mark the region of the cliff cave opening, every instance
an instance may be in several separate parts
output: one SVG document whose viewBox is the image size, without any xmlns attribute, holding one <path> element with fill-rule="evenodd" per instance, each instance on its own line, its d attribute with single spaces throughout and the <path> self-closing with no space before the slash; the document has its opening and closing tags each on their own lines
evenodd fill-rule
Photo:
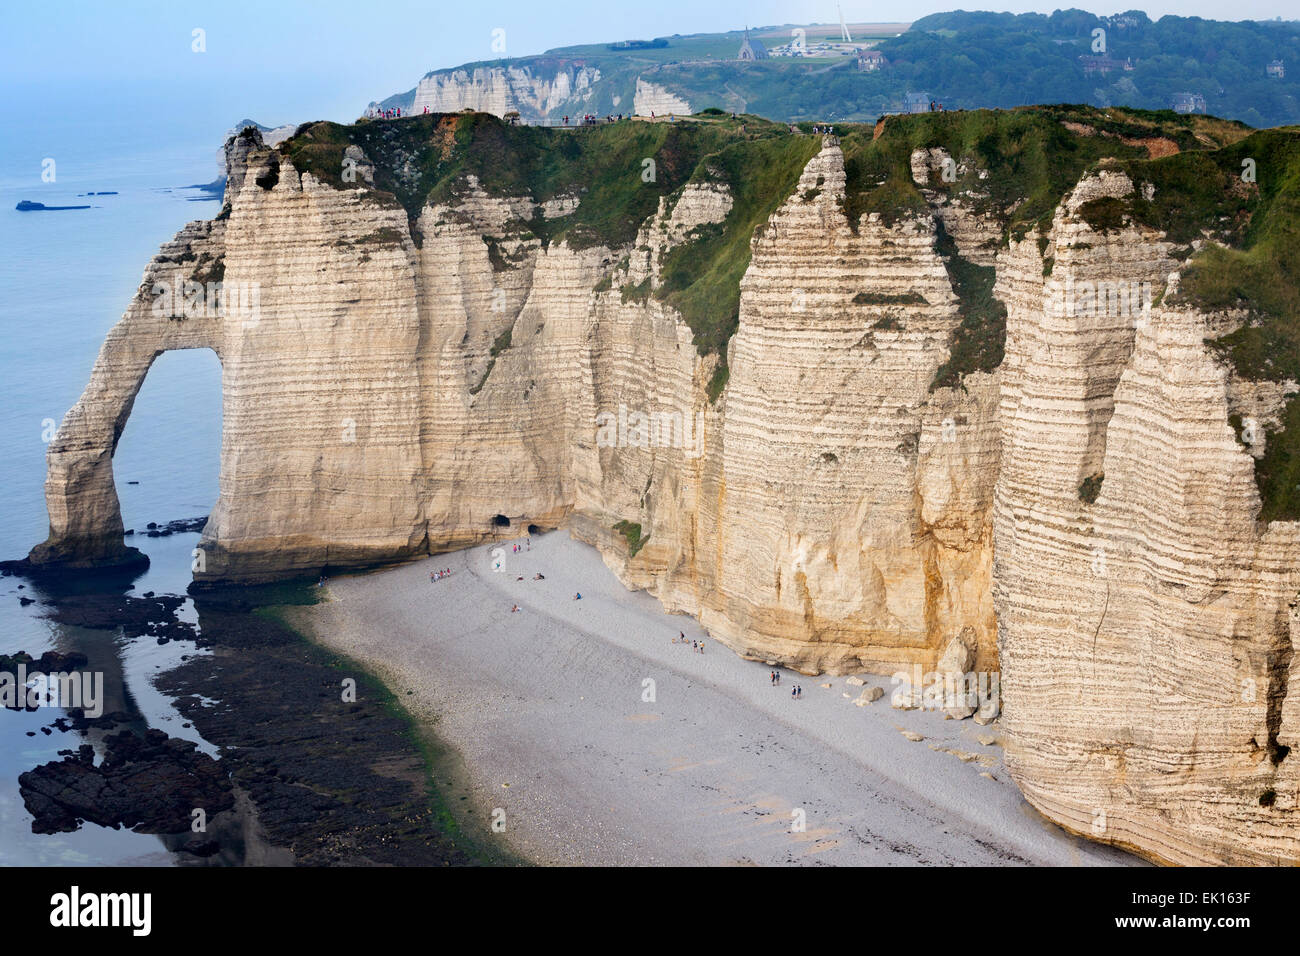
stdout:
<svg viewBox="0 0 1300 956">
<path fill-rule="evenodd" d="M 528 534 L 530 535 L 541 534 L 541 529 L 535 524 L 529 524 L 527 528 Z"/>
<path fill-rule="evenodd" d="M 497 514 L 493 519 L 493 525 L 502 528 L 510 526 L 510 519 L 502 514 Z"/>
</svg>

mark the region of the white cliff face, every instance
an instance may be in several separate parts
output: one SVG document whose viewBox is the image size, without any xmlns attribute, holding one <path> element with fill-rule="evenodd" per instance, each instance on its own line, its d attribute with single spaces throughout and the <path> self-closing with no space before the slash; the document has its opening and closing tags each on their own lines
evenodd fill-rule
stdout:
<svg viewBox="0 0 1300 956">
<path fill-rule="evenodd" d="M 535 72 L 529 67 L 480 67 L 470 71 L 460 69 L 432 74 L 421 79 L 416 89 L 412 112 L 421 113 L 426 108 L 433 113 L 451 113 L 467 109 L 491 113 L 500 117 L 511 111 L 517 111 L 528 120 L 539 119 L 562 107 L 576 108 L 591 95 L 591 86 L 600 79 L 600 71 L 594 67 L 568 65 L 559 67 L 551 76 Z"/>
<path fill-rule="evenodd" d="M 637 77 L 634 98 L 634 114 L 640 116 L 690 115 L 692 110 L 688 101 L 663 87 Z"/>
<path fill-rule="evenodd" d="M 1088 298 L 1098 283 L 1151 283 L 1161 292 L 1175 266 L 1159 237 L 1126 230 L 1099 235 L 1071 214 L 1090 196 L 1121 194 L 1132 186 L 1116 174 L 1087 181 L 1063 204 L 1052 229 L 1055 267 L 1046 281 L 1033 239 L 1013 246 L 1004 263 L 1009 321 L 1001 414 L 1003 451 L 995 508 L 995 591 L 999 623 L 1008 767 L 1032 804 L 1071 829 L 1172 862 L 1294 862 L 1300 855 L 1294 823 L 1296 769 L 1283 750 L 1296 733 L 1295 710 L 1287 694 L 1292 657 L 1290 604 L 1300 587 L 1296 524 L 1256 525 L 1259 506 L 1252 461 L 1227 419 L 1233 410 L 1228 372 L 1204 344 L 1218 329 L 1196 311 L 1158 306 L 1126 310 Z M 1095 503 L 1082 500 L 1079 484 L 1094 474 L 1105 474 Z"/>
<path fill-rule="evenodd" d="M 1300 583 L 1298 523 L 1259 524 L 1252 451 L 1238 440 L 1232 415 L 1275 424 L 1288 388 L 1236 380 L 1204 344 L 1237 320 L 1169 304 L 1179 265 L 1161 234 L 1132 225 L 1099 233 L 1080 216 L 1088 199 L 1126 196 L 1135 184 L 1111 169 L 1087 176 L 1059 205 L 1049 231 L 993 249 L 994 226 L 975 217 L 969 197 L 887 226 L 875 213 L 851 227 L 843 212 L 844 160 L 828 138 L 789 197 L 754 234 L 722 396 L 708 397 L 718 357 L 699 355 L 683 318 L 655 297 L 665 253 L 726 218 L 736 199 L 721 182 L 696 181 L 662 202 L 628 248 L 545 246 L 525 226 L 537 214 L 561 220 L 583 200 L 490 195 L 469 177 L 453 203 L 422 208 L 415 243 L 405 210 L 369 187 L 338 191 L 248 139 L 232 151 L 226 218 L 190 225 L 160 252 L 49 452 L 50 540 L 31 555 L 38 564 L 125 561 L 111 453 L 149 363 L 165 348 L 213 347 L 224 366 L 221 494 L 204 533 L 202 582 L 251 580 L 408 557 L 557 525 L 596 545 L 623 581 L 693 615 L 736 652 L 807 671 L 1000 670 L 1008 766 L 1030 803 L 1063 826 L 1171 862 L 1296 862 L 1300 856 L 1295 823 L 1300 713 L 1289 694 Z M 959 387 L 930 390 L 962 315 L 936 242 L 939 223 L 968 259 L 997 266 L 996 294 L 1008 307 L 1005 360 L 995 372 L 967 374 Z M 226 283 L 258 290 L 257 310 L 174 318 L 153 308 L 159 276 L 198 281 L 220 261 Z M 946 157 L 913 156 L 922 183 Z"/>
<path fill-rule="evenodd" d="M 985 528 L 996 458 L 978 460 L 986 468 L 959 473 L 946 465 L 970 456 L 994 404 L 996 390 L 960 401 L 946 392 L 927 392 L 959 316 L 945 270 L 935 254 L 930 223 L 910 220 L 892 229 L 866 222 L 855 237 L 839 208 L 845 174 L 838 146 L 828 146 L 808 165 L 794 194 L 762 229 L 742 285 L 740 327 L 730 346 L 730 375 L 719 426 L 707 433 L 711 469 L 699 506 L 708 516 L 703 522 L 687 501 L 650 517 L 651 543 L 629 570 L 637 581 L 657 575 L 654 588 L 670 605 L 692 611 L 721 639 L 748 656 L 785 661 L 806 671 L 868 669 L 888 674 L 905 662 L 933 663 L 950 635 L 969 625 L 979 633 L 987 664 L 995 660 Z M 857 304 L 863 292 L 877 300 L 919 293 L 925 304 Z M 954 519 L 949 508 L 981 502 L 982 512 Z M 692 515 L 692 534 L 681 533 L 678 514 Z"/>
<path fill-rule="evenodd" d="M 426 206 L 419 219 L 421 246 L 413 244 L 402 210 L 368 188 L 336 191 L 263 149 L 249 147 L 231 183 L 222 254 L 227 282 L 259 287 L 258 316 L 215 322 L 208 338 L 224 360 L 225 429 L 221 494 L 204 535 L 206 563 L 197 580 L 255 579 L 328 565 L 346 566 L 465 545 L 500 534 L 499 520 L 552 527 L 565 521 L 600 547 L 626 580 L 701 618 L 722 640 L 749 656 L 785 661 L 808 672 L 869 668 L 886 673 L 912 660 L 931 664 L 954 634 L 968 628 L 985 668 L 997 662 L 990 595 L 988 513 L 996 464 L 996 376 L 975 376 L 964 391 L 928 391 L 959 313 L 927 219 L 890 227 L 864 221 L 855 235 L 842 211 L 844 157 L 829 143 L 805 169 L 797 189 L 754 239 L 752 263 L 742 282 L 739 331 L 730 346 L 731 382 L 720 402 L 710 403 L 706 388 L 718 360 L 697 355 L 689 327 L 657 299 L 624 299 L 624 286 L 657 286 L 663 253 L 726 218 L 734 202 L 726 187 L 706 180 L 685 187 L 643 226 L 623 266 L 615 250 L 543 245 L 522 227 L 538 208 L 526 197 L 490 197 L 470 178 L 454 206 Z M 160 342 L 133 318 L 143 298 L 120 327 L 150 351 Z M 615 524 L 639 523 L 645 544 L 634 556 Z M 56 514 L 82 492 L 66 481 L 52 495 Z M 550 204 L 550 216 L 570 214 L 578 199 Z M 115 504 L 110 474 L 95 493 Z M 638 415 L 656 431 L 637 437 Z"/>
</svg>

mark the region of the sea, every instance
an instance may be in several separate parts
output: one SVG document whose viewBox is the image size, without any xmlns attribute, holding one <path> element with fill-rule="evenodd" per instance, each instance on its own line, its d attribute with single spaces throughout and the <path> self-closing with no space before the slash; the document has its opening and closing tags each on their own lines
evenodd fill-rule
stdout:
<svg viewBox="0 0 1300 956">
<path fill-rule="evenodd" d="M 0 109 L 0 258 L 0 560 L 23 558 L 49 531 L 43 492 L 47 441 L 85 386 L 103 338 L 126 310 L 152 254 L 188 221 L 215 216 L 220 204 L 189 185 L 213 181 L 224 129 L 235 121 L 188 124 L 180 137 L 151 135 L 149 123 L 14 110 L 12 102 Z M 208 515 L 217 497 L 221 423 L 221 366 L 210 349 L 160 355 L 148 374 L 114 456 L 114 469 L 126 528 Z M 0 711 L 0 865 L 168 865 L 185 861 L 166 847 L 163 837 L 85 823 L 73 833 L 37 834 L 19 793 L 18 775 L 84 742 L 71 732 L 48 731 L 57 708 Z M 142 724 L 196 741 L 202 750 L 213 752 L 151 682 L 151 676 L 202 650 L 184 641 L 157 643 L 51 622 L 37 583 L 0 576 L 0 654 L 81 651 L 105 674 L 107 697 L 123 704 Z M 185 594 L 197 532 L 152 538 L 137 534 L 128 541 L 148 555 L 152 564 L 131 593 Z M 89 205 L 87 210 L 21 212 L 14 209 L 22 199 L 52 205 Z M 196 620 L 188 600 L 181 619 Z"/>
</svg>

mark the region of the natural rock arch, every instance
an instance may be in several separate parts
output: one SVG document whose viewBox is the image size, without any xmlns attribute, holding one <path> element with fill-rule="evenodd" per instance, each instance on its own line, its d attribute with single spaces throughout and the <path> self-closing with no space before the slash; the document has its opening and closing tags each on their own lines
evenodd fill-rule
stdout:
<svg viewBox="0 0 1300 956">
<path fill-rule="evenodd" d="M 222 360 L 222 326 L 219 281 L 211 278 L 223 258 L 224 221 L 191 222 L 153 258 L 126 314 L 109 333 L 101 347 L 89 381 L 77 403 L 68 411 L 47 453 L 46 502 L 50 520 L 49 538 L 31 550 L 28 560 L 31 565 L 82 568 L 139 568 L 149 563 L 142 553 L 124 543 L 122 518 L 113 473 L 113 457 L 140 388 L 156 358 L 167 351 L 210 347 Z"/>
</svg>

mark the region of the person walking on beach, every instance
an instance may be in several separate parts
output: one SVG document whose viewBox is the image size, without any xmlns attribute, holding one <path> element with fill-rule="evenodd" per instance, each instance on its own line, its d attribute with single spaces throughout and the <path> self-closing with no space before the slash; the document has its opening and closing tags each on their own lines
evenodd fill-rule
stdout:
<svg viewBox="0 0 1300 956">
<path fill-rule="evenodd" d="M 793 700 L 797 695 L 796 692 L 796 688 L 792 687 L 792 691 L 791 694 Z"/>
</svg>

